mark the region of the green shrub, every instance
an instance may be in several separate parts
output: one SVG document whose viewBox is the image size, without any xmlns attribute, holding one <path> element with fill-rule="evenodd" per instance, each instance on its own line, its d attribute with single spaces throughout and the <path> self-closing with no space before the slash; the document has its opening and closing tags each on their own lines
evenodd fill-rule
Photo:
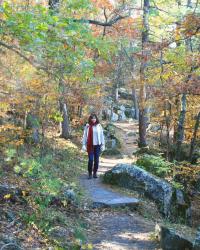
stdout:
<svg viewBox="0 0 200 250">
<path fill-rule="evenodd" d="M 104 156 L 111 156 L 114 155 L 112 156 L 116 155 L 114 156 L 118 155 L 121 156 L 121 153 L 118 149 L 114 148 L 112 149 L 107 149 L 101 154 Z"/>
<path fill-rule="evenodd" d="M 157 176 L 161 177 L 165 177 L 169 175 L 171 173 L 173 164 L 164 160 L 161 156 L 149 155 L 146 154 L 142 156 L 137 160 L 136 164 L 140 166 L 147 171 L 148 171 Z"/>
<path fill-rule="evenodd" d="M 173 181 L 171 183 L 174 188 L 177 189 L 184 190 L 184 185 L 179 182 Z"/>
<path fill-rule="evenodd" d="M 151 148 L 147 147 L 144 147 L 140 148 L 135 152 L 132 154 L 138 156 L 146 154 L 149 155 L 160 156 L 162 154 L 161 150 L 158 150 L 160 149 L 149 147 Z"/>
</svg>

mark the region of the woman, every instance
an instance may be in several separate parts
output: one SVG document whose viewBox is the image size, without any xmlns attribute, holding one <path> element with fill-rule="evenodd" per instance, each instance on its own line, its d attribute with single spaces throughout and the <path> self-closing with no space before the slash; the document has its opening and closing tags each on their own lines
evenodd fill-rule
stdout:
<svg viewBox="0 0 200 250">
<path fill-rule="evenodd" d="M 96 114 L 91 114 L 89 117 L 88 122 L 85 127 L 82 142 L 83 145 L 81 149 L 88 152 L 88 171 L 89 177 L 87 178 L 91 179 L 92 177 L 92 170 L 93 172 L 93 178 L 97 178 L 97 172 L 99 164 L 99 157 L 101 152 L 105 150 L 105 142 L 104 138 L 103 129 L 99 122 L 99 121 Z M 94 162 L 94 169 L 93 166 L 93 160 Z"/>
</svg>

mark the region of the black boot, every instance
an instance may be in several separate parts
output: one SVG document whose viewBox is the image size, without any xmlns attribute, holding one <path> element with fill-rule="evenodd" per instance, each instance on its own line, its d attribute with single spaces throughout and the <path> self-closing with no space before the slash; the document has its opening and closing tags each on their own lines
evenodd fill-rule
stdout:
<svg viewBox="0 0 200 250">
<path fill-rule="evenodd" d="M 88 179 L 92 179 L 92 173 L 89 173 L 88 178 Z"/>
<path fill-rule="evenodd" d="M 98 178 L 96 172 L 93 173 L 93 178 Z"/>
</svg>

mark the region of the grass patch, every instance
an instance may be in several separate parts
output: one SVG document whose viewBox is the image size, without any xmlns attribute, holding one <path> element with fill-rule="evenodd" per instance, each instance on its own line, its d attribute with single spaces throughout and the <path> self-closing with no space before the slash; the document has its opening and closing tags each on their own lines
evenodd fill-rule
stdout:
<svg viewBox="0 0 200 250">
<path fill-rule="evenodd" d="M 83 192 L 79 184 L 79 176 L 87 167 L 87 157 L 81 154 L 78 148 L 67 141 L 62 139 L 56 139 L 58 140 L 46 142 L 46 147 L 41 158 L 41 152 L 39 147 L 27 146 L 21 146 L 20 149 L 8 148 L 4 152 L 2 160 L 2 165 L 7 166 L 9 177 L 7 180 L 12 186 L 13 184 L 24 190 L 29 192 L 24 198 L 23 196 L 24 208 L 17 213 L 24 226 L 29 230 L 36 230 L 38 235 L 45 238 L 48 246 L 52 246 L 56 249 L 79 249 L 82 245 L 86 244 L 85 227 L 83 216 L 82 216 L 84 212 L 82 208 Z M 59 227 L 64 228 L 64 229 L 69 237 L 64 245 L 49 234 L 52 228 Z M 65 195 L 65 190 L 69 189 L 72 190 L 75 195 L 75 199 L 69 199 Z"/>
</svg>

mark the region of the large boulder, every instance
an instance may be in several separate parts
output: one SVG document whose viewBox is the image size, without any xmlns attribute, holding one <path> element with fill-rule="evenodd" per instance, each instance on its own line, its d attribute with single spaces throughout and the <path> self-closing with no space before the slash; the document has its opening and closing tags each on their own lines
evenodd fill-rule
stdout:
<svg viewBox="0 0 200 250">
<path fill-rule="evenodd" d="M 135 117 L 135 109 L 133 108 L 126 108 L 125 113 L 126 117 L 129 118 L 130 118 L 134 119 Z"/>
<path fill-rule="evenodd" d="M 170 210 L 170 206 L 173 192 L 172 193 L 172 188 L 170 184 L 156 177 L 144 170 L 135 165 L 127 164 L 117 164 L 113 169 L 106 172 L 104 176 L 104 181 L 107 183 L 115 184 L 141 192 L 153 200 L 160 206 L 160 210 L 167 216 Z"/>
<path fill-rule="evenodd" d="M 0 249 L 9 250 L 22 250 L 21 246 L 20 248 L 20 243 L 18 239 L 4 234 L 0 234 Z"/>
<path fill-rule="evenodd" d="M 111 123 L 108 123 L 104 128 L 104 132 L 106 145 L 106 149 L 103 153 L 102 155 L 106 156 L 115 155 L 121 156 L 120 150 L 119 150 L 121 146 L 120 142 L 116 136 L 115 126 Z"/>
<path fill-rule="evenodd" d="M 186 216 L 185 221 L 188 215 L 188 211 L 190 208 L 190 204 L 188 204 L 188 200 L 183 198 L 186 196 L 179 194 L 183 191 L 175 189 L 171 185 L 171 184 L 164 180 L 151 174 L 135 165 L 127 164 L 117 164 L 114 168 L 106 172 L 104 176 L 104 182 L 121 186 L 138 191 L 146 196 L 156 202 L 160 211 L 164 216 L 168 217 L 173 215 L 173 217 L 178 216 Z"/>
<path fill-rule="evenodd" d="M 161 249 L 166 250 L 192 250 L 193 248 L 192 240 L 182 234 L 178 233 L 175 229 L 169 228 L 165 227 L 167 226 L 157 224 L 155 228 L 155 232 L 158 239 L 160 243 Z"/>
<path fill-rule="evenodd" d="M 118 121 L 119 117 L 119 115 L 113 112 L 111 118 L 112 123 L 113 122 Z"/>
<path fill-rule="evenodd" d="M 133 99 L 132 93 L 127 90 L 124 88 L 119 88 L 119 91 L 118 91 L 120 99 L 131 100 Z"/>
<path fill-rule="evenodd" d="M 120 110 L 124 112 L 126 109 L 127 108 L 123 105 L 122 104 L 119 108 Z"/>
<path fill-rule="evenodd" d="M 118 111 L 119 119 L 120 121 L 124 121 L 128 119 L 127 118 L 124 111 L 120 110 Z"/>
<path fill-rule="evenodd" d="M 103 110 L 102 111 L 102 120 L 110 120 L 111 118 L 112 110 L 108 108 L 107 108 Z"/>
<path fill-rule="evenodd" d="M 73 202 L 77 200 L 77 196 L 74 190 L 71 188 L 66 187 L 65 189 L 64 187 L 63 193 L 63 197 L 67 200 Z"/>
<path fill-rule="evenodd" d="M 117 139 L 116 134 L 115 127 L 114 125 L 110 123 L 111 124 L 107 124 L 105 128 L 104 126 L 104 132 L 106 144 L 106 148 L 109 149 L 113 149 L 120 148 L 120 141 Z"/>
<path fill-rule="evenodd" d="M 111 149 L 116 148 L 117 145 L 115 144 L 117 144 L 116 139 L 107 139 L 106 142 L 106 148 L 107 148 Z"/>
<path fill-rule="evenodd" d="M 193 249 L 194 250 L 200 250 L 200 226 L 199 229 L 197 231 L 196 237 L 194 242 Z"/>
</svg>

